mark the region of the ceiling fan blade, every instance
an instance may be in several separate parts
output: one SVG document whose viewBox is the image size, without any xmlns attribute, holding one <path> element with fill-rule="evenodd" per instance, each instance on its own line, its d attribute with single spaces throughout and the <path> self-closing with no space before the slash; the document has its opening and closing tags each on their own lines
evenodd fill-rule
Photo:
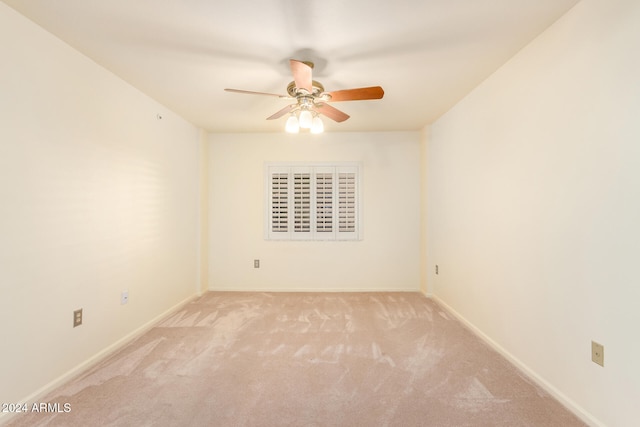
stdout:
<svg viewBox="0 0 640 427">
<path fill-rule="evenodd" d="M 297 104 L 292 104 L 285 107 L 267 118 L 267 120 L 271 120 L 279 118 L 290 112 L 296 108 L 297 108 Z"/>
<path fill-rule="evenodd" d="M 280 98 L 291 98 L 290 96 L 277 94 L 261 92 L 250 91 L 244 90 L 225 88 L 224 90 L 228 92 L 229 92 L 254 95 L 263 95 L 272 96 Z"/>
<path fill-rule="evenodd" d="M 358 100 L 362 100 L 381 99 L 384 95 L 384 90 L 379 86 L 373 86 L 375 87 L 370 87 L 351 89 L 342 90 L 331 92 L 326 93 L 332 97 L 328 101 L 332 102 L 341 101 Z"/>
<path fill-rule="evenodd" d="M 299 89 L 304 89 L 311 93 L 313 92 L 312 77 L 312 68 L 307 64 L 301 61 L 290 59 L 290 65 L 291 69 L 296 86 Z"/>
<path fill-rule="evenodd" d="M 342 122 L 348 119 L 350 116 L 343 112 L 325 103 L 317 103 L 313 109 L 316 113 L 322 114 L 331 119 L 337 122 Z"/>
</svg>

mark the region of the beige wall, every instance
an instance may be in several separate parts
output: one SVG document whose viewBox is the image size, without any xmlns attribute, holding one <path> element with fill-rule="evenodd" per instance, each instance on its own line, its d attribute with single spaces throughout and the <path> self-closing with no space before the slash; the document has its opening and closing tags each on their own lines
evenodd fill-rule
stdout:
<svg viewBox="0 0 640 427">
<path fill-rule="evenodd" d="M 357 290 L 420 290 L 420 134 L 416 132 L 393 132 L 389 133 L 328 133 L 321 135 L 252 134 L 210 135 L 210 274 L 209 289 L 244 290 L 352 291 Z M 363 205 L 363 241 L 315 242 L 265 241 L 263 232 L 264 216 L 264 164 L 268 161 L 362 161 Z M 261 268 L 253 269 L 253 259 L 261 259 Z"/>
<path fill-rule="evenodd" d="M 633 0 L 584 0 L 435 123 L 429 130 L 427 155 L 429 268 L 439 263 L 440 275 L 428 275 L 435 295 L 578 410 L 595 425 L 629 426 L 638 424 L 637 406 L 640 401 L 640 294 L 638 260 L 640 253 L 640 108 L 640 2 Z M 605 345 L 605 368 L 590 362 L 591 339 Z"/>
<path fill-rule="evenodd" d="M 0 354 L 0 402 L 20 403 L 42 390 L 197 292 L 198 154 L 198 130 L 108 72 L 0 3 L 0 162 L 0 324 L 3 330 Z M 84 309 L 84 325 L 72 329 L 72 312 L 80 307 Z M 129 304 L 120 306 L 120 291 L 129 290 Z"/>
</svg>

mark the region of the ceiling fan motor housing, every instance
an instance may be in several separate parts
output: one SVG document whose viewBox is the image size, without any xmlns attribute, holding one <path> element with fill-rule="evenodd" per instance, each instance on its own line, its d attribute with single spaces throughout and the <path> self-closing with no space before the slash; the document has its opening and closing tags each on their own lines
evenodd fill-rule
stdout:
<svg viewBox="0 0 640 427">
<path fill-rule="evenodd" d="M 287 88 L 287 94 L 293 98 L 296 98 L 301 95 L 309 95 L 315 98 L 321 96 L 325 91 L 324 87 L 319 81 L 312 80 L 312 86 L 313 90 L 311 94 L 308 93 L 306 89 L 301 89 L 296 87 L 295 81 L 290 82 Z"/>
</svg>

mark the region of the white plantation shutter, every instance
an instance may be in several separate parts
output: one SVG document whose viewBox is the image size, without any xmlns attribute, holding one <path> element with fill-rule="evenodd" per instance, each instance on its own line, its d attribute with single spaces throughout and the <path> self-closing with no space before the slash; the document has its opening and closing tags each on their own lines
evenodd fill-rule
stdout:
<svg viewBox="0 0 640 427">
<path fill-rule="evenodd" d="M 287 233 L 289 230 L 289 192 L 288 188 L 289 182 L 289 174 L 286 172 L 275 172 L 270 175 L 271 185 L 270 191 L 271 203 L 271 219 L 270 224 L 271 232 L 276 233 Z"/>
<path fill-rule="evenodd" d="M 314 214 L 314 240 L 336 240 L 336 193 L 336 170 L 335 166 L 314 166 L 315 197 Z"/>
<path fill-rule="evenodd" d="M 315 188 L 316 202 L 316 232 L 321 233 L 333 233 L 334 229 L 333 225 L 334 219 L 334 174 L 331 172 L 317 172 L 315 176 L 316 190 Z"/>
<path fill-rule="evenodd" d="M 265 238 L 271 240 L 357 240 L 361 239 L 360 218 L 360 180 L 358 164 L 291 164 L 269 164 L 265 165 L 265 178 L 267 199 L 265 221 Z"/>
<path fill-rule="evenodd" d="M 293 174 L 293 238 L 308 239 L 311 232 L 311 193 L 311 173 L 308 169 L 294 169 Z"/>
<path fill-rule="evenodd" d="M 355 233 L 357 229 L 356 220 L 357 222 L 356 186 L 356 172 L 339 171 L 338 174 L 338 233 Z"/>
</svg>

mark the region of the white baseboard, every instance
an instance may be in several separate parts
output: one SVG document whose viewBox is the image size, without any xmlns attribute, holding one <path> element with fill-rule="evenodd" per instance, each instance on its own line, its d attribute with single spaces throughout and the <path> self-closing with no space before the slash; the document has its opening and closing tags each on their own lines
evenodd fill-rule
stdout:
<svg viewBox="0 0 640 427">
<path fill-rule="evenodd" d="M 504 357 L 535 383 L 551 395 L 569 410 L 591 427 L 607 427 L 583 408 L 552 385 L 520 360 L 514 356 L 488 336 L 455 310 L 435 295 L 424 295 L 434 301 L 486 343 L 493 349 L 499 353 Z"/>
<path fill-rule="evenodd" d="M 419 293 L 421 292 L 419 288 L 398 288 L 390 289 L 368 288 L 346 288 L 342 287 L 338 288 L 330 288 L 326 287 L 318 288 L 250 288 L 225 287 L 210 287 L 208 291 L 215 292 L 247 292 L 284 293 L 288 292 L 295 293 L 330 293 L 346 293 L 369 292 L 406 292 Z"/>
<path fill-rule="evenodd" d="M 125 336 L 102 350 L 88 359 L 47 384 L 28 396 L 18 401 L 21 402 L 40 402 L 45 396 L 58 387 L 77 376 L 77 375 L 94 366 L 149 330 L 190 302 L 199 297 L 199 294 L 195 294 L 175 305 Z M 18 414 L 11 413 L 0 413 L 0 425 L 6 424 Z"/>
</svg>

